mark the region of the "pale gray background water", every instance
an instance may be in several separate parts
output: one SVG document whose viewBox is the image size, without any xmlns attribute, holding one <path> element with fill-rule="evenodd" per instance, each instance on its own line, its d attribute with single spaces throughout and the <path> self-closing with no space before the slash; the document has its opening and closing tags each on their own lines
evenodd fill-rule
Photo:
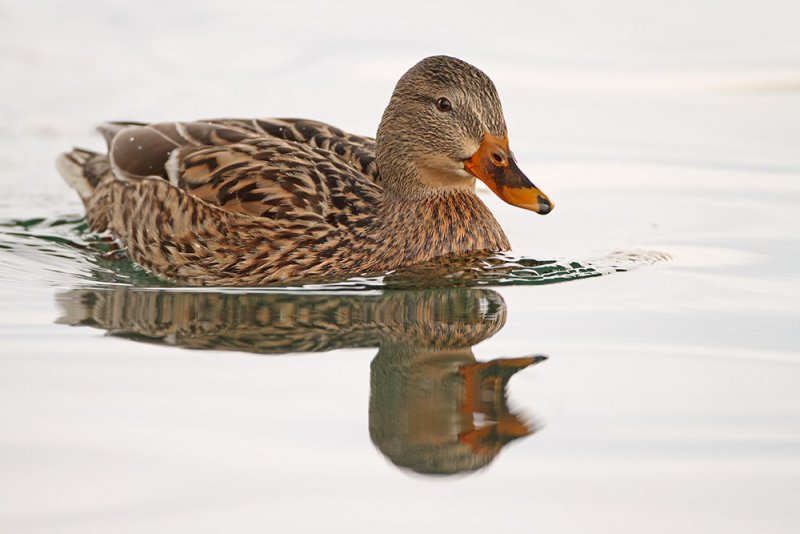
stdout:
<svg viewBox="0 0 800 534">
<path fill-rule="evenodd" d="M 479 359 L 542 353 L 550 360 L 521 373 L 511 381 L 511 401 L 543 425 L 541 432 L 509 445 L 489 468 L 472 475 L 437 480 L 409 474 L 388 463 L 369 440 L 367 418 L 371 349 L 263 358 L 239 352 L 197 352 L 109 337 L 101 330 L 58 325 L 56 294 L 85 284 L 86 264 L 28 246 L 26 237 L 7 238 L 0 257 L 0 526 L 3 532 L 263 532 L 315 531 L 682 532 L 797 532 L 800 519 L 800 279 L 800 149 L 800 8 L 795 1 L 737 2 L 410 2 L 387 7 L 354 3 L 74 2 L 0 2 L 0 141 L 0 219 L 80 215 L 80 202 L 54 172 L 53 157 L 72 144 L 101 147 L 90 127 L 105 119 L 160 120 L 223 116 L 301 116 L 323 120 L 358 133 L 373 134 L 397 77 L 420 58 L 440 52 L 458 56 L 486 70 L 499 88 L 519 164 L 556 203 L 555 212 L 543 218 L 484 196 L 521 255 L 582 260 L 618 251 L 655 250 L 671 255 L 671 261 L 599 278 L 555 285 L 498 289 L 509 309 L 506 328 L 474 349 Z"/>
</svg>

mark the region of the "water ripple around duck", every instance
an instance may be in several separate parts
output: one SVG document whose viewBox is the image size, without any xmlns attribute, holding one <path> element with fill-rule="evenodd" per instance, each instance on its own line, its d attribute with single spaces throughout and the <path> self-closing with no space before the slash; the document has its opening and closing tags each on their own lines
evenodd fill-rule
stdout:
<svg viewBox="0 0 800 534">
<path fill-rule="evenodd" d="M 11 281 L 44 285 L 133 286 L 153 286 L 184 290 L 150 275 L 133 263 L 109 236 L 90 232 L 83 218 L 78 216 L 0 221 L 0 276 Z M 551 284 L 608 275 L 668 261 L 670 257 L 667 253 L 651 250 L 617 250 L 598 257 L 577 260 L 565 258 L 543 260 L 509 253 L 487 256 L 447 257 L 375 276 L 355 277 L 339 281 L 310 280 L 300 285 L 258 288 L 259 291 L 357 291 L 391 289 L 413 289 L 435 287 L 474 287 Z M 253 291 L 254 288 L 225 288 L 224 291 Z"/>
</svg>

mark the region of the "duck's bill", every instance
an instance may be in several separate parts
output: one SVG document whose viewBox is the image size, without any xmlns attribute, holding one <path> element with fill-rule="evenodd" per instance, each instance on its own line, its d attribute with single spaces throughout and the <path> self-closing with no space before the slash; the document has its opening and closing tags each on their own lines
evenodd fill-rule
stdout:
<svg viewBox="0 0 800 534">
<path fill-rule="evenodd" d="M 496 195 L 509 204 L 543 214 L 549 213 L 554 206 L 550 199 L 527 178 L 518 167 L 508 147 L 508 140 L 507 136 L 500 138 L 494 136 L 486 131 L 482 142 L 475 154 L 464 162 L 464 168 L 487 185 Z"/>
</svg>

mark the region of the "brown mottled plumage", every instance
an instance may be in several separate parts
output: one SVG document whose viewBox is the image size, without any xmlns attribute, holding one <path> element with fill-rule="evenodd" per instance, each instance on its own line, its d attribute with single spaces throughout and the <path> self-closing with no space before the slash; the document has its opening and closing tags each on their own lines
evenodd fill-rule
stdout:
<svg viewBox="0 0 800 534">
<path fill-rule="evenodd" d="M 376 140 L 347 133 L 321 122 L 297 119 L 212 120 L 158 124 L 112 123 L 99 127 L 109 146 L 107 155 L 76 149 L 58 158 L 59 171 L 83 198 L 89 223 L 97 231 L 109 230 L 123 243 L 132 259 L 152 273 L 167 279 L 194 285 L 255 285 L 307 278 L 340 277 L 385 271 L 447 255 L 508 250 L 509 243 L 500 226 L 475 193 L 475 177 L 482 179 L 505 201 L 545 214 L 552 208 L 551 202 L 520 173 L 509 150 L 502 112 L 494 85 L 483 72 L 455 58 L 440 56 L 424 59 L 401 78 L 381 121 Z"/>
</svg>

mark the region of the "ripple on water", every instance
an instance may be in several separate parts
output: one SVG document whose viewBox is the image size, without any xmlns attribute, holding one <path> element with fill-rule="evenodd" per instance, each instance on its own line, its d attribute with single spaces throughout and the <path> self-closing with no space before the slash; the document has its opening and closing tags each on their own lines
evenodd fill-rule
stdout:
<svg viewBox="0 0 800 534">
<path fill-rule="evenodd" d="M 81 216 L 0 221 L 0 277 L 13 282 L 36 283 L 45 285 L 118 286 L 174 286 L 149 274 L 132 262 L 109 235 L 90 232 Z M 642 266 L 668 261 L 671 257 L 663 252 L 647 250 L 618 250 L 598 257 L 578 260 L 562 258 L 542 260 L 506 253 L 489 256 L 446 257 L 374 276 L 356 277 L 334 282 L 311 280 L 299 285 L 282 286 L 280 290 L 347 291 L 441 287 L 506 286 L 511 285 L 542 285 L 595 277 L 632 270 Z"/>
</svg>

